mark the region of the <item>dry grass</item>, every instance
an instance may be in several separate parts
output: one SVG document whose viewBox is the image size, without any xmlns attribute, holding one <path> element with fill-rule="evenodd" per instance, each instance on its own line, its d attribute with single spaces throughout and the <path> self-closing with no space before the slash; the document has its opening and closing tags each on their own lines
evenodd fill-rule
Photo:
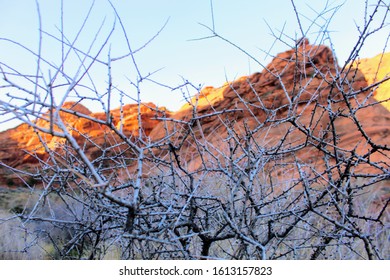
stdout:
<svg viewBox="0 0 390 280">
<path fill-rule="evenodd" d="M 63 246 L 70 238 L 69 232 L 64 231 L 50 224 L 32 222 L 24 223 L 16 216 L 23 211 L 27 213 L 38 199 L 39 193 L 31 193 L 25 189 L 2 189 L 0 193 L 0 259 L 54 259 L 61 258 L 54 246 Z M 340 229 L 336 229 L 334 224 L 320 218 L 315 213 L 309 213 L 304 220 L 300 221 L 288 235 L 282 238 L 275 238 L 266 244 L 267 258 L 284 259 L 310 259 L 317 250 L 319 252 L 316 259 L 367 259 L 367 254 L 364 242 L 360 239 L 351 237 Z M 355 219 L 356 226 L 364 233 L 369 236 L 373 247 L 382 258 L 390 260 L 390 212 L 389 207 L 382 212 L 381 223 L 371 221 L 376 219 L 386 202 L 384 198 L 388 195 L 389 181 L 387 180 L 369 186 L 356 194 L 354 201 L 354 214 L 358 217 L 368 217 L 369 219 Z M 237 259 L 257 259 L 261 257 L 259 252 L 254 246 L 245 244 L 235 237 L 214 242 L 210 249 L 209 258 L 214 259 L 226 258 Z M 121 259 L 126 249 L 126 242 L 120 238 L 112 239 L 108 238 L 100 245 L 101 251 L 95 258 L 102 259 Z M 215 179 L 208 177 L 199 191 L 200 194 L 220 197 L 222 201 L 228 202 L 231 195 L 226 183 L 220 178 Z M 264 239 L 268 230 L 267 217 L 252 223 L 259 241 Z M 139 242 L 140 258 L 153 255 L 154 245 L 146 243 Z M 273 223 L 274 228 L 280 232 L 289 226 L 294 218 L 284 218 Z M 263 209 L 263 213 L 282 210 L 290 201 L 287 199 Z M 191 249 L 200 257 L 201 245 L 201 240 L 195 235 L 191 242 Z M 52 201 L 57 207 L 53 208 L 56 213 L 65 213 L 64 206 L 53 196 Z M 325 206 L 317 209 L 332 217 L 334 209 Z M 214 225 L 223 220 L 223 214 L 215 210 Z M 87 258 L 90 252 L 87 245 L 82 255 L 78 254 L 76 258 Z M 355 185 L 364 185 L 366 180 L 358 180 Z M 335 234 L 339 235 L 329 241 L 326 236 L 334 236 Z M 47 237 L 49 231 L 51 238 L 56 237 L 56 242 Z M 186 256 L 178 254 L 178 259 Z M 317 190 L 322 186 L 315 186 Z M 173 254 L 167 257 L 172 258 Z M 211 230 L 215 229 L 211 226 Z"/>
</svg>

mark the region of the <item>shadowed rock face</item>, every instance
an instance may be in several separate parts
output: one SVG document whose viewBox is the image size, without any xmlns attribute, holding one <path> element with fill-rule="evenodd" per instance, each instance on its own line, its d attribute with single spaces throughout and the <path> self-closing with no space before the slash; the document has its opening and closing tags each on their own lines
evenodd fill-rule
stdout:
<svg viewBox="0 0 390 280">
<path fill-rule="evenodd" d="M 181 110 L 173 115 L 173 118 L 183 119 L 187 119 L 194 106 L 197 106 L 197 110 L 200 115 L 205 114 L 209 114 L 219 110 L 238 109 L 235 115 L 235 119 L 249 118 L 254 116 L 260 121 L 265 118 L 266 110 L 263 109 L 276 110 L 280 112 L 287 110 L 291 100 L 292 102 L 304 102 L 314 98 L 323 98 L 323 95 L 313 96 L 327 89 L 329 90 L 330 86 L 326 81 L 331 79 L 330 75 L 335 75 L 337 66 L 331 50 L 325 46 L 313 46 L 305 44 L 296 49 L 290 50 L 277 55 L 269 65 L 260 73 L 255 73 L 249 76 L 242 77 L 235 81 L 225 84 L 219 88 L 207 87 L 189 104 L 184 105 Z M 356 88 L 366 84 L 363 75 L 354 81 Z M 302 85 L 306 87 L 302 91 Z M 320 69 L 319 73 L 316 69 Z"/>
<path fill-rule="evenodd" d="M 314 163 L 322 159 L 315 147 L 315 143 L 306 144 L 307 138 L 299 128 L 309 128 L 315 137 L 324 137 L 323 132 L 330 130 L 330 120 L 329 107 L 334 112 L 346 113 L 335 120 L 333 129 L 338 133 L 337 144 L 344 150 L 364 155 L 371 148 L 363 137 L 356 120 L 364 127 L 368 137 L 375 143 L 386 145 L 390 134 L 390 113 L 381 105 L 369 106 L 375 103 L 369 92 L 358 93 L 346 101 L 341 93 L 358 91 L 367 86 L 367 81 L 373 81 L 363 75 L 371 72 L 362 66 L 369 62 L 362 62 L 358 71 L 350 70 L 347 74 L 342 73 L 331 50 L 325 46 L 310 45 L 307 40 L 301 40 L 295 49 L 278 54 L 262 72 L 239 78 L 218 88 L 206 87 L 195 97 L 178 111 L 173 113 L 165 110 L 165 116 L 180 121 L 164 123 L 155 119 L 157 115 L 161 117 L 161 113 L 157 113 L 155 104 L 150 103 L 140 106 L 143 133 L 153 141 L 157 141 L 169 135 L 173 144 L 181 146 L 182 157 L 191 169 L 201 168 L 202 163 L 193 144 L 195 139 L 208 142 L 214 147 L 222 148 L 229 133 L 228 128 L 234 129 L 239 137 L 243 137 L 249 130 L 257 130 L 253 137 L 262 145 L 269 148 L 276 145 L 283 137 L 288 140 L 282 145 L 305 146 L 293 155 L 304 163 Z M 25 123 L 15 128 L 0 133 L 0 160 L 11 167 L 30 168 L 38 165 L 38 159 L 45 160 L 48 156 L 36 132 Z M 108 127 L 83 117 L 63 111 L 59 114 L 66 124 L 73 128 L 71 132 L 90 158 L 97 158 L 101 152 L 100 147 L 121 141 Z M 113 125 L 118 130 L 122 130 L 127 137 L 137 137 L 139 134 L 138 105 L 127 105 L 111 111 Z M 64 108 L 101 120 L 107 120 L 105 113 L 92 113 L 82 105 L 71 102 L 64 104 Z M 65 143 L 65 140 L 47 134 L 39 133 L 50 149 L 55 149 Z M 358 107 L 357 103 L 367 105 L 357 112 L 355 119 L 348 115 L 348 107 Z M 294 115 L 296 128 L 288 120 L 275 125 L 275 119 L 285 119 Z M 371 160 L 380 160 L 385 155 L 373 152 Z M 39 125 L 46 128 L 50 125 L 45 121 L 38 121 Z M 197 122 L 191 121 L 196 114 Z M 336 84 L 333 77 L 339 77 Z M 329 106 L 329 100 L 335 101 Z"/>
</svg>

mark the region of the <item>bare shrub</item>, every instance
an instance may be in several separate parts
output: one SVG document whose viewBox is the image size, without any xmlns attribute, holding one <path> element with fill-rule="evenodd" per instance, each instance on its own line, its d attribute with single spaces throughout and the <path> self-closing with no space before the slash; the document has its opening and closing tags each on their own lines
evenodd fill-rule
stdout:
<svg viewBox="0 0 390 280">
<path fill-rule="evenodd" d="M 103 43 L 95 49 L 79 50 L 74 43 L 64 39 L 66 34 L 49 34 L 41 30 L 41 37 L 47 36 L 57 41 L 66 51 L 61 65 L 53 64 L 40 52 L 22 46 L 38 61 L 36 75 L 21 72 L 4 63 L 0 64 L 3 77 L 0 110 L 26 123 L 36 132 L 47 158 L 32 154 L 40 166 L 36 172 L 30 172 L 34 180 L 25 184 L 41 191 L 33 206 L 17 214 L 22 226 L 29 224 L 41 229 L 35 240 L 50 244 L 51 251 L 44 257 L 66 259 L 100 259 L 109 258 L 132 259 L 381 259 L 389 258 L 389 198 L 381 192 L 389 190 L 389 158 L 388 135 L 378 136 L 370 130 L 365 115 L 372 110 L 389 114 L 372 96 L 374 89 L 387 79 L 368 86 L 358 69 L 352 67 L 365 41 L 378 30 L 388 29 L 387 16 L 389 6 L 379 1 L 367 11 L 367 20 L 347 62 L 340 67 L 329 47 L 310 45 L 306 39 L 297 41 L 284 34 L 275 37 L 293 48 L 283 58 L 276 57 L 268 68 L 245 79 L 228 83 L 221 89 L 224 100 L 235 100 L 221 109 L 219 101 L 207 103 L 207 97 L 199 95 L 189 99 L 186 114 L 171 116 L 166 111 L 141 102 L 142 82 L 153 80 L 153 75 L 141 72 L 118 13 L 114 8 L 128 53 L 117 57 L 111 57 L 109 44 L 112 34 L 118 30 L 115 25 L 103 38 Z M 121 60 L 131 61 L 138 75 L 131 83 L 136 94 L 135 98 L 112 85 L 112 68 Z M 138 113 L 136 117 L 137 129 L 133 135 L 125 135 L 123 108 L 127 100 L 135 101 Z M 67 125 L 66 116 L 88 121 L 90 127 L 97 126 L 104 132 L 104 137 L 98 139 L 88 134 L 88 129 Z M 75 106 L 87 100 L 104 108 L 103 118 L 81 112 Z M 106 68 L 108 80 L 106 89 L 95 89 L 93 70 L 96 66 Z M 154 112 L 156 124 L 150 135 L 145 131 L 144 107 Z M 67 73 L 67 54 L 77 55 L 79 61 L 75 73 Z M 209 29 L 213 36 L 223 40 L 256 61 L 254 57 L 216 32 L 214 27 Z M 120 107 L 116 117 L 110 112 L 112 95 L 119 96 Z M 174 90 L 200 89 L 186 81 Z M 383 15 L 380 26 L 372 26 L 372 19 Z M 327 22 L 319 29 L 328 36 Z M 354 131 L 352 139 L 344 139 L 348 131 Z M 55 145 L 50 145 L 47 137 L 56 137 Z M 324 18 L 331 6 L 318 14 Z M 76 100 L 71 106 L 64 106 L 69 99 Z M 3 219 L 2 226 L 10 226 L 7 219 Z M 15 245 L 17 251 L 23 251 L 23 246 Z M 293 5 L 299 23 L 301 17 Z M 302 35 L 309 33 L 301 26 Z M 33 187 L 39 181 L 41 186 Z"/>
</svg>

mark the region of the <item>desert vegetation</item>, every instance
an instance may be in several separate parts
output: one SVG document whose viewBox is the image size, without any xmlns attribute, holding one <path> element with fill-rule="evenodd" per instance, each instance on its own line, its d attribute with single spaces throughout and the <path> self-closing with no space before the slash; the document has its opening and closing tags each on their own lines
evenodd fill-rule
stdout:
<svg viewBox="0 0 390 280">
<path fill-rule="evenodd" d="M 51 38 L 62 50 L 61 63 L 57 64 L 46 58 L 42 47 L 36 50 L 3 37 L 0 41 L 24 49 L 36 60 L 36 73 L 26 73 L 0 61 L 0 114 L 8 119 L 15 118 L 24 123 L 13 132 L 31 136 L 17 142 L 7 130 L 7 150 L 2 151 L 1 172 L 3 184 L 0 195 L 0 257 L 4 259 L 351 259 L 386 259 L 390 257 L 389 226 L 390 154 L 389 139 L 390 113 L 383 105 L 388 99 L 375 100 L 376 89 L 389 80 L 388 73 L 369 84 L 359 67 L 360 49 L 377 32 L 389 29 L 389 4 L 384 1 L 366 1 L 365 20 L 348 60 L 341 64 L 335 56 L 328 25 L 336 8 L 328 4 L 308 26 L 300 22 L 302 17 L 292 1 L 292 10 L 300 24 L 299 36 L 274 32 L 275 39 L 285 44 L 287 51 L 276 55 L 269 53 L 272 59 L 261 71 L 225 84 L 219 88 L 200 88 L 185 79 L 181 85 L 170 89 L 181 92 L 187 102 L 180 111 L 173 112 L 143 101 L 142 82 L 153 81 L 153 73 L 141 71 L 135 53 L 141 51 L 132 49 L 119 11 L 112 6 L 117 21 L 107 33 L 97 32 L 89 48 L 81 49 L 60 30 L 57 35 L 40 30 L 40 38 Z M 128 83 L 134 96 L 113 84 L 115 64 L 121 61 L 130 62 L 138 77 Z M 210 36 L 201 39 L 220 39 L 255 62 L 257 58 L 219 34 L 214 25 L 205 27 Z M 110 41 L 115 31 L 120 33 L 128 52 L 116 57 L 111 56 Z M 105 88 L 99 88 L 94 73 L 95 67 L 107 71 Z M 11 159 L 5 156 L 13 146 L 23 144 L 18 157 Z M 83 105 L 87 101 L 103 109 L 101 113 L 92 113 Z M 305 38 L 314 31 L 318 34 L 314 44 Z M 111 107 L 113 97 L 120 101 L 119 109 Z M 85 32 L 82 24 L 78 33 Z M 156 81 L 162 88 L 168 86 Z M 194 89 L 198 94 L 189 96 Z M 383 53 L 389 50 L 386 43 Z"/>
</svg>

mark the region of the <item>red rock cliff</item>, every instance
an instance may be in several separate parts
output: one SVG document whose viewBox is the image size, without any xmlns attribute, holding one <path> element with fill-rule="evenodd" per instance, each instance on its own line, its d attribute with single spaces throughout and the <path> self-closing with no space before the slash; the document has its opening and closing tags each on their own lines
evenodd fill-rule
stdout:
<svg viewBox="0 0 390 280">
<path fill-rule="evenodd" d="M 196 169 L 202 167 L 202 162 L 193 144 L 195 139 L 205 141 L 214 148 L 223 148 L 231 127 L 241 139 L 249 131 L 256 130 L 254 136 L 260 144 L 267 148 L 277 145 L 282 139 L 287 139 L 280 146 L 302 147 L 293 156 L 306 163 L 320 161 L 322 157 L 315 148 L 314 137 L 323 137 L 324 131 L 329 130 L 330 112 L 339 112 L 340 116 L 333 124 L 337 135 L 338 146 L 345 152 L 364 155 L 370 148 L 352 116 L 348 114 L 348 107 L 364 104 L 363 108 L 357 111 L 355 116 L 372 141 L 381 145 L 388 144 L 390 132 L 390 112 L 380 105 L 373 105 L 376 101 L 371 97 L 369 92 L 358 91 L 366 87 L 371 78 L 364 78 L 367 71 L 353 70 L 342 73 L 331 50 L 325 46 L 310 45 L 306 39 L 297 48 L 278 54 L 264 70 L 225 84 L 218 88 L 206 87 L 187 104 L 178 111 L 173 113 L 167 112 L 167 117 L 181 121 L 164 123 L 155 119 L 156 114 L 155 105 L 149 103 L 141 106 L 142 130 L 154 142 L 170 135 L 173 144 L 180 144 L 183 157 L 190 169 Z M 0 133 L 0 161 L 12 167 L 24 168 L 38 164 L 37 158 L 45 159 L 47 155 L 36 133 L 28 125 L 24 124 L 13 129 Z M 76 115 L 61 111 L 61 116 L 70 127 L 75 138 L 84 145 L 85 151 L 90 157 L 95 158 L 101 153 L 100 147 L 108 143 L 117 143 L 118 139 L 108 127 Z M 118 130 L 122 129 L 127 137 L 138 136 L 138 105 L 125 105 L 122 110 L 116 109 L 111 111 L 113 123 Z M 103 120 L 108 117 L 103 113 L 92 113 L 81 104 L 66 103 L 64 107 L 88 116 Z M 45 134 L 40 134 L 50 148 L 54 148 L 64 140 Z M 388 164 L 389 154 L 373 153 L 371 160 L 382 160 Z M 310 130 L 314 138 L 309 142 L 303 130 Z M 360 94 L 350 95 L 348 102 L 342 92 L 359 92 Z M 48 123 L 42 122 L 41 126 L 48 126 Z M 86 141 L 86 135 L 93 141 Z"/>
</svg>

